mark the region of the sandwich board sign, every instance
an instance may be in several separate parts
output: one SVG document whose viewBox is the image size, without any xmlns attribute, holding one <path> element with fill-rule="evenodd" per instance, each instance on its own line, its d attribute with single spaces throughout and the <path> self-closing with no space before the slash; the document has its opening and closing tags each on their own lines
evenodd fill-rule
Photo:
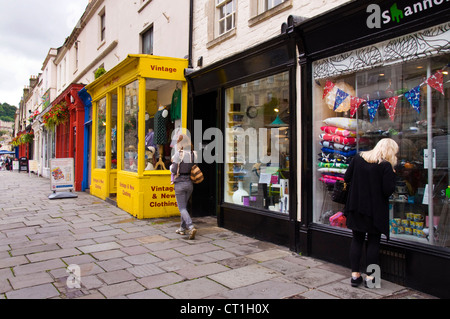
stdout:
<svg viewBox="0 0 450 319">
<path fill-rule="evenodd" d="M 49 197 L 49 199 L 66 198 L 71 198 L 78 197 L 75 193 L 71 193 L 74 188 L 74 158 L 54 158 L 50 160 L 50 173 L 51 189 L 53 192 Z"/>
</svg>

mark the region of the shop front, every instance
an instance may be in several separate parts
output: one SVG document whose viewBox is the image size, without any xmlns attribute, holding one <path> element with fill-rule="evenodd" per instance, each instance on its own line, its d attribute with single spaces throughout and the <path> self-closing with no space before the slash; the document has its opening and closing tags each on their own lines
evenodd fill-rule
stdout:
<svg viewBox="0 0 450 319">
<path fill-rule="evenodd" d="M 85 86 L 81 84 L 72 84 L 52 102 L 52 106 L 48 113 L 54 119 L 47 118 L 47 124 L 50 120 L 53 126 L 49 129 L 55 131 L 55 158 L 74 158 L 74 185 L 75 191 L 82 191 L 81 185 L 83 178 L 83 160 L 84 154 L 83 149 L 84 139 L 83 135 L 84 129 L 84 105 L 77 93 Z"/>
<path fill-rule="evenodd" d="M 331 192 L 336 181 L 342 178 L 353 156 L 358 152 L 371 148 L 382 138 L 389 137 L 397 141 L 399 146 L 396 188 L 389 200 L 390 239 L 383 238 L 380 256 L 380 266 L 383 278 L 445 298 L 449 297 L 449 277 L 444 275 L 450 267 L 449 150 L 450 114 L 450 63 L 450 4 L 444 1 L 398 1 L 394 4 L 389 1 L 374 1 L 370 4 L 357 2 L 342 6 L 328 13 L 300 24 L 296 27 L 299 51 L 303 52 L 300 62 L 302 83 L 301 134 L 301 161 L 305 171 L 301 174 L 302 206 L 298 250 L 312 256 L 349 266 L 349 250 L 351 231 L 346 228 L 342 205 L 331 201 Z"/>
<path fill-rule="evenodd" d="M 295 107 L 296 64 L 295 43 L 288 35 L 284 34 L 264 43 L 187 75 L 190 93 L 190 120 L 188 126 L 194 137 L 194 146 L 201 154 L 203 159 L 200 165 L 206 181 L 194 188 L 192 204 L 193 215 L 217 215 L 219 226 L 252 236 L 287 246 L 295 247 L 295 234 L 294 229 L 297 222 L 296 173 L 295 157 L 296 116 Z"/>
<path fill-rule="evenodd" d="M 186 127 L 187 85 L 184 76 L 184 70 L 188 64 L 187 60 L 146 55 L 129 55 L 126 59 L 86 87 L 87 92 L 92 98 L 92 109 L 90 193 L 102 199 L 115 201 L 119 207 L 139 219 L 175 216 L 179 214 L 169 168 L 171 161 L 171 154 L 177 134 Z"/>
</svg>

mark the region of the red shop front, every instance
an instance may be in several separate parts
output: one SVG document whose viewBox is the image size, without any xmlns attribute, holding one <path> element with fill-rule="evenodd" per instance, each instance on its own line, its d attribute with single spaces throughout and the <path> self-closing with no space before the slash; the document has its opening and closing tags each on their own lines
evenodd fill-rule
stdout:
<svg viewBox="0 0 450 319">
<path fill-rule="evenodd" d="M 68 120 L 60 124 L 55 127 L 55 136 L 56 140 L 55 147 L 55 158 L 74 158 L 75 191 L 81 191 L 81 185 L 83 177 L 83 159 L 84 121 L 84 105 L 82 101 L 78 96 L 78 92 L 85 86 L 80 84 L 72 84 L 52 102 L 52 108 L 63 103 L 67 106 L 67 112 L 69 113 Z"/>
</svg>

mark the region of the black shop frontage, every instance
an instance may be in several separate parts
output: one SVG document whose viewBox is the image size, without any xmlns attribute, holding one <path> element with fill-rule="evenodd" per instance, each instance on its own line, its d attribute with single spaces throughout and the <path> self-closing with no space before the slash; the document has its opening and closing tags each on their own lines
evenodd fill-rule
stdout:
<svg viewBox="0 0 450 319">
<path fill-rule="evenodd" d="M 344 206 L 331 201 L 330 192 L 335 181 L 341 178 L 351 158 L 359 151 L 370 148 L 382 137 L 392 137 L 400 146 L 396 191 L 390 198 L 390 239 L 382 238 L 380 264 L 381 278 L 443 298 L 450 298 L 450 277 L 445 275 L 450 267 L 449 165 L 450 91 L 449 65 L 450 61 L 450 3 L 440 0 L 430 1 L 362 1 L 352 2 L 307 20 L 291 15 L 277 37 L 198 70 L 187 69 L 185 74 L 189 87 L 188 118 L 187 127 L 193 136 L 194 148 L 202 151 L 203 159 L 199 165 L 208 181 L 195 186 L 192 201 L 193 215 L 216 215 L 219 226 L 261 239 L 286 246 L 299 253 L 349 267 L 349 249 L 352 235 L 340 213 Z"/>
<path fill-rule="evenodd" d="M 352 2 L 297 25 L 295 29 L 299 54 L 300 78 L 299 84 L 300 106 L 297 112 L 301 124 L 298 128 L 298 154 L 302 169 L 298 174 L 300 222 L 296 250 L 305 254 L 349 267 L 351 233 L 341 215 L 343 205 L 332 202 L 330 194 L 334 183 L 342 177 L 349 162 L 356 152 L 373 147 L 378 140 L 384 137 L 394 138 L 400 146 L 398 157 L 396 190 L 390 199 L 390 239 L 382 238 L 380 257 L 381 277 L 387 280 L 444 298 L 450 298 L 450 277 L 445 275 L 450 267 L 450 215 L 449 203 L 450 189 L 449 166 L 450 104 L 450 3 L 442 0 L 430 1 L 360 1 Z"/>
</svg>

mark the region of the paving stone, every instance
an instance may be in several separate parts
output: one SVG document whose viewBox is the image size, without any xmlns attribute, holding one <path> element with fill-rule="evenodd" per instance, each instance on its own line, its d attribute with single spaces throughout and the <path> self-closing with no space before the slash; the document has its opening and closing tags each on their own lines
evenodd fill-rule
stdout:
<svg viewBox="0 0 450 319">
<path fill-rule="evenodd" d="M 50 251 L 56 250 L 61 248 L 56 244 L 42 245 L 38 242 L 37 245 L 22 248 L 14 249 L 11 250 L 11 255 L 14 256 L 24 255 L 34 253 Z"/>
<path fill-rule="evenodd" d="M 53 278 L 46 272 L 40 272 L 38 273 L 33 273 L 31 274 L 14 277 L 9 279 L 10 283 L 15 290 L 16 290 L 27 287 L 36 286 L 42 284 L 49 283 L 53 282 Z"/>
<path fill-rule="evenodd" d="M 9 282 L 6 278 L 0 278 L 0 294 L 2 294 L 11 290 L 12 290 L 12 288 Z M 1 300 L 1 296 L 0 298 Z"/>
<path fill-rule="evenodd" d="M 114 258 L 116 259 L 111 259 L 103 261 L 97 262 L 97 265 L 104 269 L 106 272 L 129 268 L 133 265 L 129 263 L 121 258 Z"/>
<path fill-rule="evenodd" d="M 190 280 L 160 288 L 160 290 L 164 292 L 172 297 L 176 299 L 200 299 L 219 294 L 224 292 L 229 289 L 207 278 L 200 278 L 198 279 Z"/>
<path fill-rule="evenodd" d="M 335 281 L 342 280 L 345 276 L 325 270 L 316 268 L 306 269 L 307 270 L 300 271 L 287 275 L 287 278 L 293 282 L 306 286 L 310 288 L 316 288 L 321 286 L 327 284 L 331 283 Z"/>
<path fill-rule="evenodd" d="M 128 268 L 126 269 L 135 276 L 140 278 L 158 274 L 166 272 L 162 269 L 153 264 L 145 264 L 143 265 L 139 265 L 134 267 Z"/>
<path fill-rule="evenodd" d="M 105 260 L 123 257 L 127 256 L 127 254 L 122 251 L 118 249 L 113 249 L 111 250 L 96 252 L 91 253 L 92 256 L 98 260 Z"/>
<path fill-rule="evenodd" d="M 245 256 L 248 258 L 251 258 L 261 262 L 289 256 L 290 254 L 289 252 L 277 249 L 271 249 L 273 250 L 269 250 L 256 253 Z"/>
<path fill-rule="evenodd" d="M 130 294 L 127 295 L 127 298 L 132 299 L 152 299 L 150 300 L 157 299 L 174 299 L 157 289 L 153 289 L 151 290 L 146 290 L 141 292 Z"/>
<path fill-rule="evenodd" d="M 118 244 L 114 242 L 107 242 L 109 243 L 104 243 L 91 245 L 79 247 L 77 248 L 80 250 L 84 253 L 90 253 L 108 250 L 121 248 L 122 247 Z"/>
<path fill-rule="evenodd" d="M 271 260 L 260 263 L 260 265 L 274 270 L 280 272 L 284 274 L 289 274 L 300 271 L 308 269 L 309 268 L 281 259 L 275 259 Z"/>
<path fill-rule="evenodd" d="M 233 289 L 245 286 L 276 277 L 282 274 L 271 269 L 256 264 L 248 266 L 223 272 L 209 276 L 208 277 L 213 280 L 223 285 Z"/>
<path fill-rule="evenodd" d="M 51 284 L 44 284 L 40 285 L 7 292 L 6 295 L 8 299 L 44 299 L 56 297 L 60 295 L 57 289 Z"/>
<path fill-rule="evenodd" d="M 338 297 L 331 295 L 316 289 L 311 289 L 313 290 L 309 290 L 306 292 L 299 295 L 307 299 L 339 299 Z"/>
<path fill-rule="evenodd" d="M 336 282 L 329 284 L 321 286 L 319 290 L 324 292 L 333 296 L 338 296 L 342 299 L 378 299 L 382 297 L 372 292 L 373 289 L 361 288 L 356 288 L 351 286 L 349 281 L 346 283 L 340 282 Z"/>
<path fill-rule="evenodd" d="M 49 260 L 45 261 L 32 263 L 24 265 L 17 266 L 13 268 L 13 270 L 16 276 L 40 272 L 54 269 L 64 267 L 65 269 L 66 265 L 62 260 L 58 259 L 52 259 L 54 260 Z"/>
<path fill-rule="evenodd" d="M 119 270 L 115 271 L 110 271 L 105 273 L 97 274 L 98 278 L 102 279 L 108 285 L 126 281 L 133 280 L 135 279 L 135 276 L 134 276 L 129 272 L 125 270 Z"/>
<path fill-rule="evenodd" d="M 95 289 L 103 286 L 104 284 L 97 276 L 93 275 L 89 276 L 81 276 L 81 286 L 89 290 Z"/>
<path fill-rule="evenodd" d="M 229 270 L 230 269 L 222 265 L 215 263 L 208 263 L 210 264 L 196 265 L 198 266 L 189 267 L 185 267 L 175 271 L 177 272 L 177 273 L 184 277 L 188 279 L 192 279 L 204 276 L 215 274 Z"/>
<path fill-rule="evenodd" d="M 29 263 L 29 260 L 24 256 L 18 256 L 16 257 L 12 257 L 4 258 L 0 259 L 0 269 L 12 267 L 18 265 L 25 264 Z"/>
<path fill-rule="evenodd" d="M 128 281 L 126 282 L 110 285 L 103 287 L 99 288 L 99 291 L 107 298 L 113 298 L 126 295 L 136 293 L 145 290 L 145 288 L 137 282 L 135 281 Z"/>
<path fill-rule="evenodd" d="M 155 275 L 144 277 L 137 280 L 137 281 L 148 289 L 149 289 L 170 285 L 179 282 L 183 281 L 185 278 L 173 272 L 166 272 L 168 273 L 163 273 Z"/>
<path fill-rule="evenodd" d="M 199 244 L 195 243 L 197 244 L 192 244 L 186 245 L 179 247 L 173 248 L 177 251 L 183 254 L 188 255 L 194 255 L 202 253 L 211 252 L 209 251 L 219 250 L 220 248 L 216 246 L 209 243 L 205 243 Z"/>
<path fill-rule="evenodd" d="M 143 246 L 131 246 L 127 247 L 124 247 L 120 249 L 128 255 L 137 255 L 147 253 L 150 251 L 145 247 Z"/>
<path fill-rule="evenodd" d="M 152 254 L 159 258 L 163 260 L 168 260 L 176 258 L 183 257 L 184 255 L 172 249 L 167 249 L 169 250 L 157 251 L 152 252 Z"/>
<path fill-rule="evenodd" d="M 268 280 L 247 286 L 235 289 L 223 293 L 219 296 L 222 297 L 232 299 L 281 299 L 285 298 L 308 291 L 308 288 L 294 283 L 281 282 Z"/>
<path fill-rule="evenodd" d="M 158 262 L 162 260 L 148 253 L 144 253 L 144 254 L 135 255 L 122 258 L 131 264 L 136 265 L 140 265 Z"/>
<path fill-rule="evenodd" d="M 31 262 L 35 262 L 47 260 L 64 257 L 73 256 L 81 254 L 80 251 L 74 248 L 70 248 L 66 249 L 60 249 L 46 252 L 30 254 L 26 255 L 26 256 Z"/>
</svg>

